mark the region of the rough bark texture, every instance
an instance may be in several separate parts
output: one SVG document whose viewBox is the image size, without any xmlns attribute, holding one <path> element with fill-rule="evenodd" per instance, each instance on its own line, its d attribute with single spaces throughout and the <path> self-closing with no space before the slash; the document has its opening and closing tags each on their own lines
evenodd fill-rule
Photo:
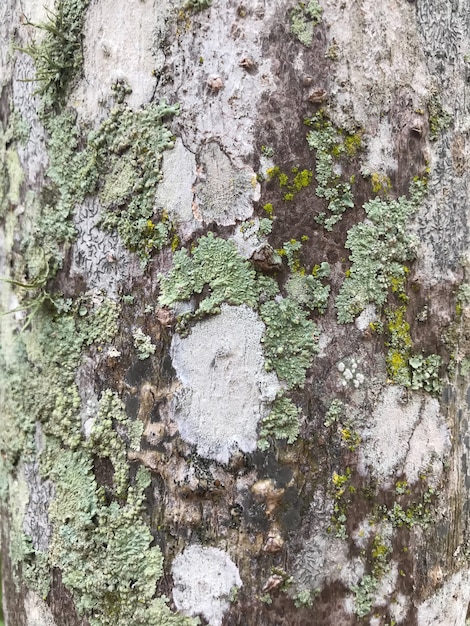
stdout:
<svg viewBox="0 0 470 626">
<path fill-rule="evenodd" d="M 49 0 L 5 0 L 0 7 L 0 250 L 1 300 L 1 383 L 0 481 L 4 609 L 7 626 L 187 626 L 342 625 L 466 626 L 470 617 L 468 411 L 470 404 L 470 321 L 468 171 L 470 24 L 465 0 L 246 0 Z"/>
</svg>

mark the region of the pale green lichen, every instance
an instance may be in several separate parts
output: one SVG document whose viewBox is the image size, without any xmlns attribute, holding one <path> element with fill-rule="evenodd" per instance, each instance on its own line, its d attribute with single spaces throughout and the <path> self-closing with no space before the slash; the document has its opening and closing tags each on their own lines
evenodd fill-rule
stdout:
<svg viewBox="0 0 470 626">
<path fill-rule="evenodd" d="M 300 409 L 288 398 L 283 396 L 276 399 L 268 416 L 263 419 L 259 435 L 258 446 L 259 450 L 267 450 L 270 446 L 269 438 L 285 439 L 289 445 L 296 440 L 299 434 L 300 426 L 299 419 Z"/>
<path fill-rule="evenodd" d="M 13 110 L 5 130 L 0 123 L 0 218 L 4 217 L 9 206 L 18 204 L 20 200 L 20 190 L 24 178 L 24 174 L 19 159 L 17 146 L 25 141 L 27 137 L 28 131 L 24 123 L 16 112 Z"/>
<path fill-rule="evenodd" d="M 113 484 L 115 493 L 119 497 L 123 497 L 128 486 L 129 470 L 126 446 L 122 438 L 117 432 L 114 427 L 124 428 L 127 434 L 128 426 L 131 422 L 126 414 L 124 406 L 119 397 L 109 389 L 103 392 L 99 402 L 98 411 L 93 424 L 90 435 L 85 444 L 91 454 L 96 454 L 103 458 L 109 458 L 113 466 Z M 142 433 L 143 427 L 142 422 L 138 421 L 141 426 L 140 433 Z M 136 441 L 134 432 L 134 446 Z"/>
<path fill-rule="evenodd" d="M 340 400 L 334 399 L 331 403 L 325 415 L 324 426 L 328 428 L 339 420 L 342 415 L 344 411 L 344 403 Z"/>
<path fill-rule="evenodd" d="M 260 306 L 260 314 L 267 328 L 262 338 L 267 369 L 274 369 L 279 378 L 284 381 L 289 389 L 296 387 L 301 387 L 305 384 L 306 372 L 312 362 L 313 357 L 318 351 L 317 341 L 319 333 L 315 324 L 307 318 L 307 313 L 295 302 L 287 297 L 278 301 L 269 301 Z"/>
<path fill-rule="evenodd" d="M 433 394 L 438 394 L 443 387 L 439 373 L 442 358 L 435 354 L 424 356 L 413 352 L 413 345 L 410 332 L 410 325 L 405 319 L 406 307 L 402 306 L 395 309 L 386 309 L 387 327 L 389 337 L 387 343 L 388 350 L 386 358 L 388 375 L 391 382 L 416 390 L 422 389 Z"/>
<path fill-rule="evenodd" d="M 371 611 L 378 585 L 378 580 L 374 576 L 366 574 L 357 585 L 353 585 L 351 588 L 354 594 L 354 613 L 361 618 L 366 616 Z"/>
<path fill-rule="evenodd" d="M 38 83 L 38 91 L 42 95 L 44 103 L 48 107 L 64 103 L 71 84 L 80 72 L 83 63 L 82 44 L 82 30 L 84 25 L 85 13 L 90 0 L 56 0 L 53 10 L 47 10 L 47 21 L 39 24 L 31 24 L 44 32 L 44 36 L 38 44 L 34 42 L 22 50 L 32 57 L 36 66 L 36 74 L 35 79 Z"/>
<path fill-rule="evenodd" d="M 160 283 L 160 291 L 159 304 L 163 306 L 169 306 L 178 302 L 187 301 L 196 294 L 201 294 L 205 295 L 194 312 L 186 316 L 191 317 L 200 317 L 205 315 L 218 313 L 223 302 L 235 305 L 246 304 L 255 308 L 257 301 L 257 293 L 254 268 L 240 256 L 235 245 L 231 242 L 214 236 L 211 232 L 200 238 L 196 246 L 189 255 L 187 250 L 183 249 L 175 253 L 173 259 L 173 265 L 168 275 L 159 275 Z M 207 289 L 207 295 L 202 291 Z"/>
<path fill-rule="evenodd" d="M 147 335 L 143 332 L 141 328 L 138 328 L 133 331 L 134 346 L 138 353 L 138 357 L 140 360 L 144 360 L 148 358 L 155 353 L 156 345 L 151 342 L 151 337 Z"/>
<path fill-rule="evenodd" d="M 307 141 L 310 148 L 315 150 L 316 156 L 315 174 L 317 183 L 316 192 L 317 196 L 324 199 L 328 202 L 327 208 L 329 215 L 323 212 L 316 217 L 316 221 L 324 226 L 326 230 L 331 231 L 334 225 L 341 220 L 343 213 L 349 208 L 355 207 L 350 182 L 342 181 L 340 177 L 335 171 L 334 167 L 336 159 L 342 154 L 349 154 L 347 139 L 343 139 L 330 121 L 321 110 L 311 118 L 305 121 L 311 130 L 307 133 Z"/>
<path fill-rule="evenodd" d="M 321 279 L 329 276 L 330 270 L 330 265 L 325 262 L 314 268 L 312 275 L 306 275 L 298 272 L 292 275 L 288 280 L 286 284 L 286 289 L 290 298 L 307 309 L 312 310 L 316 309 L 321 313 L 325 313 L 327 306 L 330 290 L 330 286 L 322 284 Z"/>
<path fill-rule="evenodd" d="M 50 507 L 50 515 L 54 530 L 49 556 L 51 566 L 60 568 L 63 582 L 73 594 L 78 612 L 89 620 L 90 626 L 140 626 L 148 623 L 189 625 L 196 624 L 194 620 L 172 615 L 163 598 L 154 598 L 156 581 L 161 577 L 163 560 L 160 548 L 152 546 L 153 536 L 142 518 L 144 491 L 150 484 L 150 476 L 144 468 L 139 468 L 133 485 L 129 486 L 121 503 L 114 501 L 108 504 L 103 488 L 98 487 L 92 471 L 92 459 L 82 451 L 76 452 L 50 447 L 44 462 L 43 472 L 56 484 L 56 496 Z"/>
<path fill-rule="evenodd" d="M 388 291 L 393 281 L 402 281 L 407 276 L 405 263 L 415 259 L 417 248 L 417 240 L 409 231 L 408 222 L 424 196 L 425 184 L 422 180 L 415 180 L 411 188 L 409 198 L 402 197 L 397 200 L 386 201 L 376 197 L 363 205 L 368 218 L 363 222 L 355 225 L 349 230 L 345 246 L 351 251 L 350 257 L 351 265 L 336 301 L 339 323 L 350 323 L 367 305 L 373 303 L 380 307 L 385 303 Z"/>
<path fill-rule="evenodd" d="M 300 2 L 293 10 L 290 17 L 291 21 L 291 31 L 304 46 L 310 46 L 313 40 L 314 28 L 320 23 L 322 14 L 322 9 L 317 0 L 309 0 L 306 2 Z"/>
<path fill-rule="evenodd" d="M 432 94 L 428 103 L 429 124 L 430 130 L 430 139 L 433 141 L 437 140 L 440 134 L 446 130 L 452 125 L 453 119 L 451 114 L 443 109 L 442 104 L 437 94 Z"/>
</svg>

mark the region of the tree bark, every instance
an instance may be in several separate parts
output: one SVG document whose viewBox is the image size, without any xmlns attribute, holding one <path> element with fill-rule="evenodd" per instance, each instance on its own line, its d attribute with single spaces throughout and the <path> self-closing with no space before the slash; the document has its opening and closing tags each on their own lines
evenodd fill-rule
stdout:
<svg viewBox="0 0 470 626">
<path fill-rule="evenodd" d="M 246 0 L 48 0 L 6 0 L 0 8 L 0 157 L 1 393 L 0 476 L 3 601 L 6 626 L 184 626 L 345 625 L 465 626 L 470 620 L 468 417 L 470 356 L 468 164 L 470 28 L 466 3 L 460 0 Z"/>
</svg>

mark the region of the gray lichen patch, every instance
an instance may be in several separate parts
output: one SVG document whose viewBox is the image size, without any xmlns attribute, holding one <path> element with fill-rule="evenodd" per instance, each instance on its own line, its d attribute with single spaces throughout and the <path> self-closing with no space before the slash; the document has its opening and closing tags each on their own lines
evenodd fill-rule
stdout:
<svg viewBox="0 0 470 626">
<path fill-rule="evenodd" d="M 98 224 L 102 214 L 102 208 L 97 198 L 87 198 L 77 209 L 74 215 L 74 222 L 77 233 L 76 239 L 72 246 L 71 276 L 80 276 L 86 281 L 89 288 L 103 290 L 111 297 L 116 295 L 121 282 L 131 276 L 140 276 L 142 271 L 140 266 L 122 244 L 117 233 L 105 231 L 99 228 Z"/>
<path fill-rule="evenodd" d="M 221 626 L 224 615 L 229 607 L 231 590 L 243 586 L 237 567 L 226 553 L 216 548 L 193 545 L 185 549 L 173 562 L 172 573 L 174 581 L 173 598 L 177 609 L 187 615 L 194 616 L 201 614 L 207 621 L 210 626 Z"/>
<path fill-rule="evenodd" d="M 255 172 L 249 169 L 235 169 L 230 160 L 217 143 L 211 142 L 202 148 L 199 159 L 198 179 L 194 187 L 195 195 L 194 207 L 193 211 L 196 218 L 206 224 L 215 223 L 225 226 L 234 224 L 238 220 L 248 219 L 253 213 L 252 201 L 259 200 L 259 185 L 257 181 Z"/>
<path fill-rule="evenodd" d="M 31 539 L 33 547 L 36 551 L 47 552 L 52 531 L 48 513 L 49 505 L 54 496 L 54 486 L 50 481 L 41 479 L 39 468 L 39 462 L 25 464 L 24 469 L 25 478 L 28 485 L 29 499 L 23 522 L 23 530 Z"/>
<path fill-rule="evenodd" d="M 416 394 L 407 398 L 400 386 L 389 386 L 384 392 L 372 415 L 370 422 L 362 433 L 363 444 L 360 449 L 360 462 L 364 471 L 367 467 L 375 478 L 386 483 L 391 481 L 394 473 L 403 471 L 409 483 L 417 482 L 420 473 L 428 469 L 432 463 L 432 480 L 438 480 L 442 470 L 442 464 L 450 448 L 450 435 L 444 418 L 441 414 L 438 400 Z"/>
<path fill-rule="evenodd" d="M 227 463 L 231 453 L 238 449 L 244 452 L 252 452 L 256 447 L 258 422 L 265 416 L 280 387 L 276 376 L 265 371 L 263 354 L 260 342 L 265 326 L 256 313 L 246 306 L 234 306 L 222 305 L 220 315 L 204 320 L 193 327 L 190 335 L 184 339 L 175 334 L 171 348 L 172 362 L 182 386 L 175 398 L 175 417 L 184 440 L 197 446 L 198 455 Z"/>
<path fill-rule="evenodd" d="M 184 240 L 194 231 L 198 224 L 192 211 L 193 195 L 193 183 L 196 177 L 196 156 L 184 146 L 182 141 L 179 137 L 175 142 L 174 149 L 164 152 L 161 169 L 162 173 L 162 179 L 157 187 L 156 194 L 156 206 L 157 212 L 166 211 L 171 219 L 175 223 Z"/>
</svg>

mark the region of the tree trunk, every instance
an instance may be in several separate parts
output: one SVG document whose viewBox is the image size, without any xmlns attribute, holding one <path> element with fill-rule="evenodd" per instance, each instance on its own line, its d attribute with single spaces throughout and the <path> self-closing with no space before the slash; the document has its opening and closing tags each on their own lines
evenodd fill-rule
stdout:
<svg viewBox="0 0 470 626">
<path fill-rule="evenodd" d="M 0 476 L 3 597 L 6 626 L 222 626 L 360 625 L 465 626 L 470 618 L 468 421 L 470 354 L 468 163 L 470 41 L 468 3 L 461 0 L 246 0 L 48 0 L 5 0 L 0 8 L 0 168 L 1 382 Z"/>
</svg>

